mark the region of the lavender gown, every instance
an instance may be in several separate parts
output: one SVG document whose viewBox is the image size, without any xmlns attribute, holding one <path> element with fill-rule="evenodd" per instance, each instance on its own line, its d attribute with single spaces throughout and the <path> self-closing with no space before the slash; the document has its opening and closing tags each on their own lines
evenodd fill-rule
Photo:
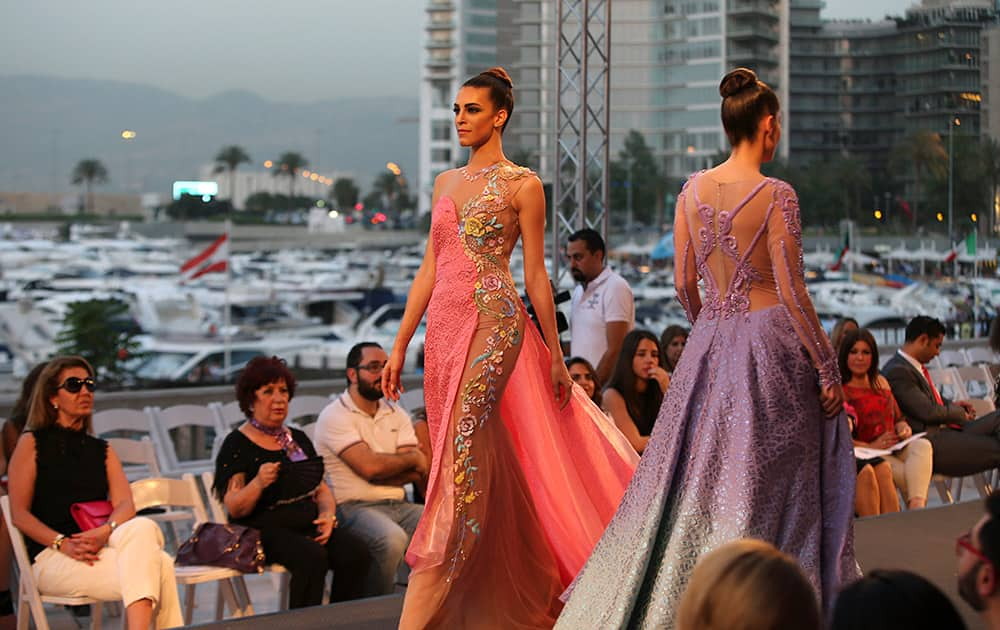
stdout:
<svg viewBox="0 0 1000 630">
<path fill-rule="evenodd" d="M 860 575 L 853 553 L 852 527 L 855 469 L 847 423 L 841 418 L 825 419 L 818 398 L 820 385 L 840 382 L 836 358 L 816 316 L 803 282 L 799 209 L 794 189 L 778 179 L 718 183 L 711 173 L 703 172 L 691 176 L 679 196 L 675 218 L 676 286 L 693 329 L 663 403 L 652 436 L 618 511 L 571 588 L 556 628 L 672 628 L 677 605 L 699 556 L 728 541 L 748 537 L 764 539 L 797 558 L 826 607 L 842 583 Z M 698 277 L 703 280 L 704 305 L 698 293 Z"/>
</svg>

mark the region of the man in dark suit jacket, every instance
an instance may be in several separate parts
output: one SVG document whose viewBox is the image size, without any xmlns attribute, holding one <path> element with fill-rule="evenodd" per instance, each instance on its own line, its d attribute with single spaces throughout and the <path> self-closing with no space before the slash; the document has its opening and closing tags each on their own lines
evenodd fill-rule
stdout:
<svg viewBox="0 0 1000 630">
<path fill-rule="evenodd" d="M 914 432 L 927 431 L 927 438 L 933 446 L 933 473 L 951 476 L 963 476 L 1000 467 L 1000 413 L 993 412 L 976 420 L 973 406 L 967 401 L 949 401 L 942 398 L 925 374 L 926 364 L 939 354 L 945 331 L 944 325 L 937 319 L 918 315 L 907 326 L 904 344 L 882 369 L 882 373 L 889 382 L 892 392 Z"/>
</svg>

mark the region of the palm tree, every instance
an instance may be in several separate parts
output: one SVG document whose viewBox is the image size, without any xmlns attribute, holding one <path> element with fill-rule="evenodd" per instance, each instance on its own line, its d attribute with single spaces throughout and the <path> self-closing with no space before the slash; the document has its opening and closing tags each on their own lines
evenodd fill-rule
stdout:
<svg viewBox="0 0 1000 630">
<path fill-rule="evenodd" d="M 981 143 L 982 165 L 986 179 L 989 183 L 990 196 L 987 204 L 989 234 L 993 236 L 997 227 L 997 198 L 1000 193 L 1000 141 L 988 136 L 984 136 Z"/>
<path fill-rule="evenodd" d="M 360 191 L 351 178 L 339 178 L 334 183 L 331 190 L 331 195 L 339 209 L 344 210 L 349 210 L 353 208 L 357 202 L 359 197 Z"/>
<path fill-rule="evenodd" d="M 308 161 L 300 153 L 294 152 L 284 152 L 279 159 L 274 174 L 276 176 L 287 176 L 289 179 L 289 206 L 294 203 L 294 186 L 296 177 L 300 171 L 308 166 Z"/>
<path fill-rule="evenodd" d="M 912 218 L 915 231 L 918 214 L 918 205 L 920 198 L 920 185 L 925 172 L 935 177 L 944 177 L 947 171 L 948 154 L 943 145 L 940 134 L 926 130 L 919 130 L 904 138 L 891 159 L 902 165 L 908 165 L 912 168 L 913 180 Z"/>
<path fill-rule="evenodd" d="M 86 192 L 86 206 L 88 213 L 93 211 L 93 201 L 92 186 L 95 184 L 103 184 L 109 181 L 108 171 L 101 161 L 95 158 L 80 160 L 73 170 L 71 177 L 72 184 L 77 185 L 84 184 Z"/>
<path fill-rule="evenodd" d="M 215 157 L 216 164 L 213 173 L 227 172 L 229 179 L 229 196 L 230 204 L 235 204 L 235 173 L 240 164 L 245 163 L 251 163 L 252 160 L 242 147 L 235 145 L 230 145 L 222 148 Z"/>
<path fill-rule="evenodd" d="M 841 192 L 842 209 L 848 219 L 853 218 L 852 208 L 860 211 L 861 205 L 862 192 L 871 188 L 871 171 L 856 158 L 848 156 L 842 156 L 837 158 L 832 165 L 828 167 L 836 186 Z"/>
</svg>

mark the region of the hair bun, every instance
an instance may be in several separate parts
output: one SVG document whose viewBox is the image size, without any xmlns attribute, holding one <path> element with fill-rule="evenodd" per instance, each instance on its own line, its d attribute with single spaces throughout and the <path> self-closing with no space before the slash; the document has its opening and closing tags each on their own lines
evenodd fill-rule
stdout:
<svg viewBox="0 0 1000 630">
<path fill-rule="evenodd" d="M 724 76 L 720 85 L 719 90 L 720 94 L 723 98 L 727 98 L 754 86 L 758 83 L 758 77 L 754 71 L 747 68 L 740 67 L 733 70 Z"/>
<path fill-rule="evenodd" d="M 513 83 L 511 78 L 507 72 L 503 67 L 497 66 L 489 69 L 481 73 L 481 74 L 493 76 L 498 79 L 508 87 L 508 88 L 513 89 Z"/>
</svg>

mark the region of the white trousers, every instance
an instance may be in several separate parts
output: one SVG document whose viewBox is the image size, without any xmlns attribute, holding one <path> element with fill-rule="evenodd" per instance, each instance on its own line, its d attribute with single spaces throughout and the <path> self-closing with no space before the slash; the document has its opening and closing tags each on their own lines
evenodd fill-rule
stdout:
<svg viewBox="0 0 1000 630">
<path fill-rule="evenodd" d="M 895 485 L 899 488 L 906 500 L 915 499 L 926 499 L 932 475 L 933 453 L 933 448 L 930 442 L 923 437 L 912 442 L 904 448 L 884 458 L 891 466 Z"/>
<path fill-rule="evenodd" d="M 91 566 L 48 547 L 36 556 L 33 569 L 39 590 L 46 595 L 63 596 L 84 596 L 105 601 L 121 599 L 126 607 L 142 598 L 153 601 L 156 629 L 183 626 L 176 584 L 173 559 L 163 551 L 164 539 L 159 526 L 152 520 L 137 516 L 117 527 L 110 537 L 108 545 L 100 551 L 98 561 Z"/>
</svg>

